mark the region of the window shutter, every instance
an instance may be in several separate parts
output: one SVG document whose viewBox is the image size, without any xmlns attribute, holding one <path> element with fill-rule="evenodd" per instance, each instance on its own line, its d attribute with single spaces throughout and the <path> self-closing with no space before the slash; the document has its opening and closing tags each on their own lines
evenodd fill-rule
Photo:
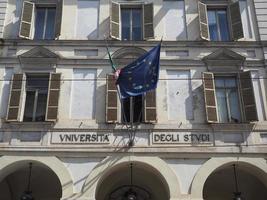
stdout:
<svg viewBox="0 0 267 200">
<path fill-rule="evenodd" d="M 143 4 L 143 35 L 144 39 L 154 38 L 154 33 L 153 20 L 154 16 L 153 7 L 153 3 L 149 3 L 147 4 Z"/>
<path fill-rule="evenodd" d="M 206 40 L 210 40 L 209 28 L 208 24 L 207 7 L 207 5 L 201 2 L 198 2 L 199 21 L 200 29 L 200 34 L 201 38 Z"/>
<path fill-rule="evenodd" d="M 24 74 L 14 74 L 12 78 L 11 88 L 10 91 L 9 102 L 7 112 L 7 121 L 19 121 L 19 116 L 21 107 L 23 88 L 25 81 L 26 80 Z"/>
<path fill-rule="evenodd" d="M 152 123 L 157 121 L 156 104 L 156 90 L 152 90 L 152 91 L 147 92 L 145 96 L 145 115 L 144 113 L 145 118 L 145 122 Z"/>
<path fill-rule="evenodd" d="M 215 88 L 214 77 L 213 73 L 205 72 L 202 74 L 203 82 L 204 93 L 205 103 L 206 113 L 207 121 L 211 123 L 214 122 L 218 122 L 218 117 L 216 105 L 216 97 Z"/>
<path fill-rule="evenodd" d="M 108 74 L 106 78 L 106 122 L 109 123 L 113 123 L 118 121 L 118 117 L 117 98 L 118 98 L 117 93 L 116 80 L 113 74 Z"/>
<path fill-rule="evenodd" d="M 234 40 L 237 40 L 244 37 L 242 23 L 240 11 L 239 4 L 238 0 L 237 2 L 230 4 L 229 8 L 230 8 L 231 25 L 232 35 Z"/>
<path fill-rule="evenodd" d="M 256 105 L 253 87 L 253 84 L 251 78 L 251 73 L 248 71 L 246 72 L 239 73 L 239 77 L 240 83 L 242 100 L 243 104 L 243 109 L 245 116 L 245 121 L 258 121 Z"/>
<path fill-rule="evenodd" d="M 56 14 L 55 25 L 55 38 L 58 38 L 59 37 L 61 32 L 61 27 L 62 15 L 63 1 L 61 0 L 57 0 Z"/>
<path fill-rule="evenodd" d="M 121 39 L 120 20 L 121 13 L 120 4 L 115 2 L 112 2 L 111 5 L 111 9 L 110 26 L 110 33 L 111 37 L 119 40 Z"/>
<path fill-rule="evenodd" d="M 31 2 L 25 1 L 23 3 L 23 7 L 22 12 L 20 24 L 19 37 L 30 39 L 34 38 L 33 37 L 32 30 L 33 23 L 34 21 L 34 16 L 35 4 Z"/>
<path fill-rule="evenodd" d="M 52 73 L 50 74 L 49 85 L 47 101 L 46 119 L 46 121 L 55 121 L 57 120 L 58 108 L 59 98 L 60 92 L 61 74 L 57 73 Z"/>
</svg>

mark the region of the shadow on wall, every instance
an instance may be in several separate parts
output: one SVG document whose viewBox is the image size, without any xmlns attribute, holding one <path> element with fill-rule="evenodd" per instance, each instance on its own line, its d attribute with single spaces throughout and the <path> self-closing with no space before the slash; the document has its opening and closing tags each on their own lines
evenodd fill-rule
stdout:
<svg viewBox="0 0 267 200">
<path fill-rule="evenodd" d="M 100 24 L 98 22 L 98 26 L 97 29 L 93 30 L 87 37 L 89 40 L 92 39 L 105 39 L 105 37 L 109 36 L 109 30 L 110 24 L 109 26 L 110 19 L 109 17 L 107 18 Z M 98 20 L 99 22 L 99 18 L 98 16 Z"/>
<path fill-rule="evenodd" d="M 8 1 L 8 3 L 10 6 L 11 7 L 15 7 L 16 9 L 11 14 L 12 16 L 8 22 L 7 20 L 4 29 L 4 38 L 16 39 L 18 37 L 19 33 L 20 20 L 22 9 L 22 0 L 19 0 L 15 1 Z"/>
</svg>

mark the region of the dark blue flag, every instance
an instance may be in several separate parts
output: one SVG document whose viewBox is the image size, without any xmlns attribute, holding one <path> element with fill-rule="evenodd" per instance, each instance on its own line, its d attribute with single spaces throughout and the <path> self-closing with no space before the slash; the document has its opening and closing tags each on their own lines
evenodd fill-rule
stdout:
<svg viewBox="0 0 267 200">
<path fill-rule="evenodd" d="M 159 76 L 159 69 L 160 53 L 161 43 L 155 47 L 125 67 L 120 70 L 119 76 L 117 80 L 117 83 L 119 86 L 121 97 L 122 98 L 126 98 L 132 96 L 137 96 L 143 94 L 148 91 L 152 90 L 156 88 Z"/>
</svg>

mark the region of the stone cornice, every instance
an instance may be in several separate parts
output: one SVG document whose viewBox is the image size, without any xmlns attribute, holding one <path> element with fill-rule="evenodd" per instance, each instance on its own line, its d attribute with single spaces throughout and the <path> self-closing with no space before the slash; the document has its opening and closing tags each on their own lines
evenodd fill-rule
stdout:
<svg viewBox="0 0 267 200">
<path fill-rule="evenodd" d="M 36 40 L 14 39 L 3 39 L 2 45 L 7 46 L 66 46 L 93 47 L 106 47 L 106 42 L 103 40 Z M 247 47 L 254 48 L 258 48 L 266 46 L 266 42 L 257 41 L 253 41 L 221 42 L 199 41 L 162 41 L 162 48 L 181 47 L 197 47 L 201 48 L 212 47 L 217 48 L 221 47 L 232 48 L 242 48 Z M 107 45 L 114 47 L 152 47 L 159 43 L 159 41 L 125 41 L 109 40 Z"/>
</svg>

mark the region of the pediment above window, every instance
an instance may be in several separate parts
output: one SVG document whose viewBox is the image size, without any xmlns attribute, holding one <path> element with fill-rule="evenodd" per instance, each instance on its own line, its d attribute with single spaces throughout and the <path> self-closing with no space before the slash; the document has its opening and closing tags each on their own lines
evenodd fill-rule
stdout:
<svg viewBox="0 0 267 200">
<path fill-rule="evenodd" d="M 32 49 L 23 54 L 19 55 L 19 59 L 22 64 L 56 64 L 58 59 L 60 58 L 58 55 L 43 47 L 36 47 Z"/>
<path fill-rule="evenodd" d="M 210 72 L 211 71 L 235 71 L 240 71 L 242 68 L 244 64 L 244 62 L 246 58 L 235 52 L 231 50 L 224 48 L 223 49 L 219 49 L 207 56 L 202 59 L 203 61 L 207 66 Z"/>
</svg>

